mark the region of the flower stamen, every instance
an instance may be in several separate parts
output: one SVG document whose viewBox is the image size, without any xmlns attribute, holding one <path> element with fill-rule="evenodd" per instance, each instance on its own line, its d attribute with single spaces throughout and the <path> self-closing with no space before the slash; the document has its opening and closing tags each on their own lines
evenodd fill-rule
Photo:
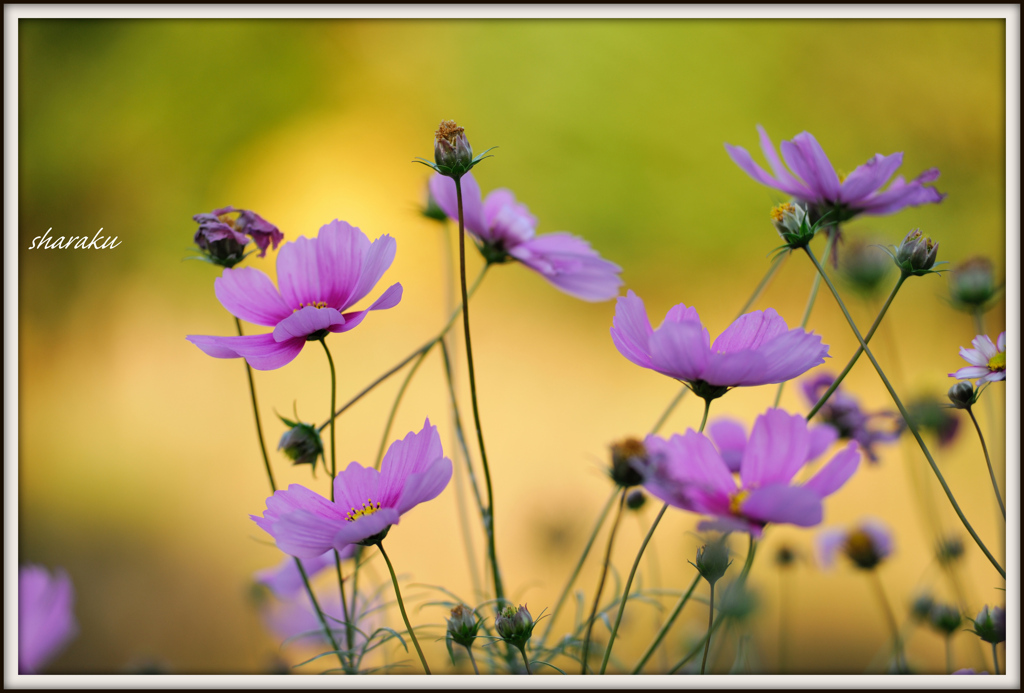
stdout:
<svg viewBox="0 0 1024 693">
<path fill-rule="evenodd" d="M 999 352 L 989 359 L 987 366 L 990 372 L 1006 371 L 1006 356 L 1005 352 Z"/>
<path fill-rule="evenodd" d="M 737 516 L 741 516 L 740 507 L 750 494 L 750 490 L 742 490 L 730 497 L 729 506 L 730 513 Z"/>
<path fill-rule="evenodd" d="M 353 522 L 362 517 L 365 517 L 373 514 L 381 508 L 381 503 L 375 503 L 372 499 L 368 498 L 366 503 L 365 503 L 358 509 L 353 507 L 347 515 L 346 520 L 350 522 Z"/>
<path fill-rule="evenodd" d="M 327 308 L 328 304 L 323 301 L 318 301 L 314 302 L 310 302 L 300 303 L 298 308 L 293 309 L 293 313 L 306 307 L 314 307 L 320 309 Z"/>
</svg>

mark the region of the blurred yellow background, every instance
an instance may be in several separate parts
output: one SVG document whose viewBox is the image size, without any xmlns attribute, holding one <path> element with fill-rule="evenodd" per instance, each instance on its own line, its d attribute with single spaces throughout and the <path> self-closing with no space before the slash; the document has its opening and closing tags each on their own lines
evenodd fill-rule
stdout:
<svg viewBox="0 0 1024 693">
<path fill-rule="evenodd" d="M 446 319 L 448 229 L 419 215 L 429 171 L 410 160 L 432 156 L 433 132 L 441 118 L 456 118 L 476 150 L 499 146 L 474 172 L 484 190 L 510 187 L 540 220 L 539 233 L 571 230 L 622 267 L 625 284 L 644 298 L 655 326 L 675 302 L 696 306 L 713 336 L 724 330 L 768 267 L 768 254 L 779 242 L 767 214 L 782 195 L 753 182 L 728 159 L 722 142 L 745 146 L 760 161 L 755 124 L 763 124 L 776 142 L 806 130 L 815 135 L 837 168 L 849 171 L 876 153 L 904 152 L 903 176 L 938 166 L 945 202 L 848 223 L 847 238 L 874 236 L 895 244 L 914 226 L 941 242 L 939 259 L 954 262 L 983 253 L 1005 274 L 1004 21 L 717 21 L 21 20 L 19 24 L 19 561 L 66 567 L 76 587 L 80 635 L 51 666 L 52 673 L 118 673 L 152 668 L 169 673 L 261 673 L 301 659 L 300 647 L 280 645 L 262 626 L 249 592 L 252 571 L 278 563 L 280 554 L 247 516 L 262 512 L 268 488 L 257 446 L 242 363 L 209 358 L 185 340 L 185 334 L 233 334 L 233 321 L 212 294 L 217 268 L 190 260 L 194 214 L 227 205 L 254 209 L 294 240 L 336 217 L 398 242 L 397 258 L 381 286 L 400 280 L 406 290 L 399 308 L 371 315 L 357 330 L 328 340 L 338 366 L 341 403 L 434 334 Z M 608 337 L 615 303 L 586 304 L 563 294 L 520 264 L 494 267 L 471 304 L 481 412 L 495 483 L 499 555 L 509 592 L 536 615 L 553 605 L 611 488 L 603 473 L 610 441 L 649 430 L 680 385 L 623 359 Z M 769 527 L 751 577 L 761 605 L 750 621 L 753 671 L 778 671 L 780 581 L 772 554 L 786 542 L 804 558 L 788 575 L 788 670 L 807 673 L 860 673 L 879 664 L 889 631 L 866 578 L 847 565 L 822 573 L 812 560 L 815 530 Z M 1002 582 L 960 526 L 915 444 L 890 445 L 825 504 L 826 526 L 878 516 L 896 531 L 896 552 L 880 573 L 901 621 L 915 591 L 929 585 L 940 599 L 954 596 L 932 557 L 935 534 L 950 531 L 967 540 L 960 570 L 971 612 L 1003 601 Z M 948 306 L 945 276 L 908 281 L 878 337 L 878 356 L 905 395 L 944 394 L 975 331 L 971 319 Z M 440 584 L 472 599 L 453 488 L 413 511 L 390 534 L 387 547 L 405 583 Z M 329 408 L 329 376 L 320 348 L 305 349 L 289 367 L 255 376 L 268 443 L 273 448 L 284 429 L 272 412 L 322 422 Z M 956 442 L 936 455 L 968 517 L 1002 561 L 1003 531 L 975 436 L 964 418 Z M 642 567 L 643 585 L 682 590 L 691 582 L 697 517 L 672 509 L 660 527 Z M 338 461 L 372 464 L 401 375 L 394 377 L 338 420 Z M 412 382 L 395 420 L 392 440 L 430 420 L 441 425 L 447 451 L 451 419 L 439 357 L 433 353 Z M 775 307 L 792 326 L 799 323 L 814 272 L 804 258 L 790 257 L 755 307 Z M 809 324 L 831 347 L 831 371 L 839 371 L 856 345 L 830 294 L 821 293 Z M 662 618 L 650 604 L 628 608 L 614 657 L 631 668 Z M 647 671 L 678 657 L 706 628 L 706 607 L 693 602 Z M 52 236 L 115 234 L 123 243 L 110 251 L 27 250 L 32 239 L 52 227 Z M 613 556 L 623 577 L 657 508 L 650 504 L 624 519 Z M 734 391 L 711 408 L 749 423 L 772 402 L 775 386 Z M 919 671 L 942 672 L 942 638 L 923 629 L 909 638 L 910 661 Z M 870 411 L 892 406 L 865 358 L 846 382 Z M 986 393 L 979 420 L 1001 420 L 990 442 L 1002 480 L 1003 384 Z M 429 592 L 408 587 L 413 624 L 445 623 Z M 957 666 L 991 669 L 973 634 L 955 635 Z M 328 487 L 271 450 L 277 482 Z M 665 432 L 698 426 L 702 406 L 691 396 L 672 415 Z M 598 578 L 597 548 L 576 584 L 590 599 Z M 448 656 L 433 635 L 421 637 L 429 662 L 443 671 Z M 878 308 L 849 294 L 854 316 L 866 327 Z M 457 377 L 466 425 L 472 427 L 463 356 Z M 1004 328 L 1002 302 L 985 317 L 990 336 Z M 794 383 L 781 400 L 792 411 L 808 411 Z M 725 635 L 719 670 L 728 671 L 737 633 Z M 273 255 L 245 262 L 273 274 Z M 556 625 L 556 636 L 570 627 L 571 603 Z M 367 574 L 386 580 L 384 565 L 376 558 Z M 735 537 L 736 571 L 747 543 Z M 473 529 L 482 566 L 482 535 Z"/>
</svg>

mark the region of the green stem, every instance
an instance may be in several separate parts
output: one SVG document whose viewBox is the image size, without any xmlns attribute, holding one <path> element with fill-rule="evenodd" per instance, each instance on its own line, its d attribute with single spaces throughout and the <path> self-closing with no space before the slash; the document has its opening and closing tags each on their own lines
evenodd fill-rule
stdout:
<svg viewBox="0 0 1024 693">
<path fill-rule="evenodd" d="M 459 225 L 460 280 L 462 296 L 464 335 L 470 385 L 471 398 L 478 443 L 485 479 L 488 503 L 487 514 L 484 524 L 488 539 L 488 548 L 491 564 L 497 603 L 500 607 L 504 599 L 504 592 L 496 552 L 494 522 L 494 505 L 492 484 L 480 419 L 470 329 L 470 321 L 466 280 L 465 251 L 465 234 L 463 204 L 460 178 L 454 178 L 457 193 Z"/>
<path fill-rule="evenodd" d="M 442 340 L 441 347 L 449 393 L 455 425 L 456 437 L 462 450 L 468 474 L 481 518 L 486 517 L 486 511 L 478 486 L 475 473 L 473 469 L 464 430 L 461 421 L 461 415 L 454 388 L 453 369 L 452 371 L 450 356 L 446 345 Z"/>
<path fill-rule="evenodd" d="M 578 576 L 583 565 L 618 492 L 618 488 L 615 488 L 604 505 L 592 532 L 576 565 L 554 607 L 545 632 L 539 642 L 538 649 L 543 648 L 564 603 L 575 580 Z"/>
<path fill-rule="evenodd" d="M 786 252 L 779 255 L 774 261 L 767 272 L 748 299 L 744 305 L 737 314 L 737 318 L 743 315 L 754 303 L 790 253 Z M 689 390 L 687 386 L 683 386 L 659 418 L 651 431 L 652 434 L 657 434 L 667 420 L 678 404 L 684 397 Z"/>
<path fill-rule="evenodd" d="M 1005 571 L 995 558 L 989 551 L 968 521 L 956 501 L 949 487 L 909 414 L 885 375 L 870 349 L 868 347 L 834 286 L 817 260 L 811 253 L 806 253 L 822 277 L 833 295 L 854 333 L 904 419 L 909 429 L 917 441 L 953 508 L 970 535 L 1001 576 L 1005 579 Z"/>
<path fill-rule="evenodd" d="M 619 626 L 621 622 L 628 599 L 630 588 L 641 559 L 646 548 L 666 511 L 669 506 L 668 503 L 664 503 L 643 541 L 639 549 L 624 587 L 615 622 L 611 631 L 602 662 L 600 673 L 604 674 L 610 657 Z M 699 432 L 702 433 L 707 422 L 710 406 L 712 400 L 705 400 L 705 406 Z"/>
<path fill-rule="evenodd" d="M 884 613 L 890 629 L 892 633 L 894 648 L 896 654 L 897 666 L 899 673 L 906 673 L 905 658 L 900 630 L 893 611 L 887 598 L 880 578 L 878 574 L 877 570 L 870 570 L 871 582 Z"/>
<path fill-rule="evenodd" d="M 467 650 L 468 655 L 474 670 L 475 674 L 479 676 L 480 674 L 475 658 L 472 652 L 472 648 L 469 646 L 465 646 Z"/>
<path fill-rule="evenodd" d="M 967 410 L 978 434 L 983 450 L 994 492 L 1001 512 L 1005 521 L 1006 513 L 1005 507 L 993 469 L 991 462 L 989 453 L 981 429 L 971 407 L 968 407 Z"/>
<path fill-rule="evenodd" d="M 844 369 L 819 399 L 805 418 L 809 421 L 827 401 L 851 370 L 859 358 L 865 351 L 859 346 Z M 901 275 L 864 339 L 865 344 L 869 343 L 882 321 L 888 309 L 907 277 L 901 274 Z"/>
<path fill-rule="evenodd" d="M 246 369 L 254 415 L 258 440 L 272 492 L 276 492 L 277 488 L 270 464 L 268 455 L 264 439 L 255 390 L 251 366 L 243 359 Z M 243 336 L 241 322 L 236 316 L 235 320 L 237 329 L 239 336 Z"/>
<path fill-rule="evenodd" d="M 951 675 L 954 670 L 953 667 L 953 662 L 952 641 L 951 636 L 947 634 L 945 638 L 946 673 Z"/>
<path fill-rule="evenodd" d="M 423 653 L 409 620 L 400 591 L 397 577 L 391 562 L 383 547 L 382 542 L 378 542 L 376 545 L 379 549 L 388 567 L 394 587 L 399 608 L 408 632 L 417 652 L 424 670 L 427 675 L 431 674 Z"/>
<path fill-rule="evenodd" d="M 779 631 L 778 650 L 778 673 L 783 674 L 786 668 L 788 630 L 787 625 L 788 603 L 788 584 L 784 576 L 780 583 L 779 593 L 780 599 Z M 784 567 L 781 572 L 783 577 L 787 571 Z"/>
<path fill-rule="evenodd" d="M 819 275 L 815 275 L 800 325 L 801 330 L 806 328 L 820 288 L 821 278 Z M 822 264 L 828 258 L 838 233 L 827 233 L 825 247 L 821 259 Z M 786 381 L 779 383 L 773 405 L 774 408 L 778 408 Z"/>
<path fill-rule="evenodd" d="M 646 663 L 666 635 L 681 611 L 690 598 L 701 578 L 699 573 L 694 579 L 688 590 L 679 600 L 668 618 L 638 663 L 631 672 L 632 675 L 639 674 Z"/>
<path fill-rule="evenodd" d="M 711 641 L 713 624 L 714 608 L 714 581 L 710 583 L 709 609 L 708 628 L 705 642 L 704 653 L 701 666 L 701 675 L 705 675 L 707 659 Z"/>
<path fill-rule="evenodd" d="M 610 532 L 604 561 L 590 616 L 587 623 L 587 628 L 582 649 L 581 661 L 582 667 L 581 674 L 586 675 L 590 643 L 593 625 L 609 567 L 614 540 L 621 519 L 626 497 L 627 489 L 622 487 L 617 513 Z"/>
<path fill-rule="evenodd" d="M 526 669 L 527 675 L 533 675 L 529 665 L 529 661 L 526 654 L 524 647 L 519 647 Z"/>
<path fill-rule="evenodd" d="M 995 676 L 1000 674 L 998 658 L 998 651 L 996 643 L 991 643 L 992 650 L 994 669 Z"/>
<path fill-rule="evenodd" d="M 342 667 L 346 672 L 350 672 L 350 666 L 346 661 L 341 652 L 338 644 L 312 589 L 307 573 L 298 558 L 293 558 L 302 578 L 305 588 L 327 638 L 337 656 Z"/>
<path fill-rule="evenodd" d="M 428 348 L 422 351 L 407 374 L 401 385 L 390 410 L 389 414 L 379 447 L 374 467 L 379 470 L 393 423 L 399 407 L 407 388 L 416 372 L 429 353 L 430 349 Z"/>
</svg>

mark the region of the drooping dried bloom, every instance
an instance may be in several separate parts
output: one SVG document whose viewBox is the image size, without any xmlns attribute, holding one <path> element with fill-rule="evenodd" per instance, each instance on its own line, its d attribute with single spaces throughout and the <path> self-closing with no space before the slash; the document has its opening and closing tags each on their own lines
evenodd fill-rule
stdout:
<svg viewBox="0 0 1024 693">
<path fill-rule="evenodd" d="M 52 574 L 44 567 L 36 565 L 26 565 L 19 568 L 18 585 L 18 670 L 20 674 L 38 674 L 52 658 L 57 655 L 78 632 L 78 625 L 73 612 L 75 596 L 71 581 L 63 569 L 58 569 Z"/>
<path fill-rule="evenodd" d="M 984 257 L 973 257 L 952 268 L 949 275 L 949 288 L 954 307 L 970 312 L 984 310 L 998 293 L 999 289 L 997 285 L 991 261 Z"/>
<path fill-rule="evenodd" d="M 427 419 L 421 432 L 410 433 L 403 439 L 392 443 L 383 459 L 380 471 L 353 462 L 334 478 L 334 502 L 300 485 L 293 484 L 286 490 L 278 490 L 267 500 L 264 515 L 250 517 L 263 529 L 274 537 L 278 547 L 287 554 L 301 558 L 315 558 L 332 549 L 341 550 L 351 544 L 373 545 L 380 542 L 401 516 L 419 504 L 433 499 L 445 489 L 452 475 L 452 461 L 444 456 L 438 431 Z"/>
<path fill-rule="evenodd" d="M 879 461 L 874 446 L 880 443 L 885 443 L 897 441 L 903 429 L 903 419 L 895 412 L 883 412 L 867 413 L 861 407 L 857 399 L 839 387 L 832 394 L 816 415 L 824 423 L 835 427 L 840 439 L 856 441 L 871 463 Z M 831 373 L 822 372 L 800 383 L 807 401 L 812 405 L 816 404 L 836 379 Z"/>
<path fill-rule="evenodd" d="M 892 535 L 888 528 L 878 520 L 866 519 L 851 531 L 837 528 L 824 530 L 819 534 L 818 541 L 819 560 L 824 567 L 831 567 L 834 563 L 836 555 L 842 551 L 859 569 L 872 569 L 893 552 Z"/>
<path fill-rule="evenodd" d="M 811 206 L 816 219 L 828 214 L 827 223 L 840 223 L 860 214 L 881 215 L 893 213 L 906 207 L 939 202 L 946 196 L 926 185 L 939 177 L 938 169 L 929 169 L 908 183 L 898 175 L 887 188 L 883 188 L 902 163 L 903 153 L 897 153 L 887 156 L 877 154 L 847 176 L 840 177 L 817 141 L 810 133 L 802 132 L 790 141 L 781 141 L 782 157 L 788 169 L 783 166 L 772 142 L 763 128 L 758 124 L 761 148 L 774 174 L 770 175 L 756 163 L 745 148 L 728 144 L 724 145 L 731 159 L 755 181 L 779 190 Z"/>
<path fill-rule="evenodd" d="M 644 441 L 652 459 L 644 485 L 651 494 L 676 507 L 715 517 L 698 525 L 699 530 L 742 531 L 759 537 L 764 526 L 770 522 L 808 527 L 820 524 L 823 515 L 822 501 L 841 487 L 857 470 L 860 455 L 852 444 L 837 454 L 811 479 L 800 485 L 792 485 L 793 478 L 808 461 L 814 442 L 803 417 L 777 409 L 770 409 L 756 419 L 739 466 L 740 484 L 736 482 L 728 465 L 707 437 L 691 429 L 683 435 L 676 434 L 667 440 L 651 435 Z"/>
<path fill-rule="evenodd" d="M 318 237 L 311 239 L 301 237 L 283 246 L 277 256 L 278 287 L 261 271 L 253 268 L 225 269 L 214 285 L 217 298 L 230 313 L 241 320 L 274 328 L 271 333 L 230 337 L 191 335 L 186 338 L 208 355 L 218 358 L 243 358 L 257 370 L 274 370 L 292 362 L 307 341 L 319 340 L 331 333 L 345 332 L 359 325 L 370 311 L 392 308 L 401 301 L 402 284 L 393 284 L 366 309 L 343 312 L 365 297 L 375 286 L 394 259 L 396 243 L 389 235 L 383 235 L 372 243 L 359 229 L 337 220 L 320 228 Z"/>
<path fill-rule="evenodd" d="M 192 218 L 200 225 L 194 237 L 195 242 L 211 262 L 230 268 L 244 257 L 244 248 L 250 237 L 260 250 L 259 257 L 264 257 L 271 243 L 275 251 L 284 236 L 278 228 L 251 210 L 234 208 L 230 205 L 206 214 L 197 214 Z"/>
<path fill-rule="evenodd" d="M 999 606 L 990 607 L 986 605 L 982 609 L 972 623 L 974 627 L 973 631 L 981 640 L 993 644 L 997 644 L 1006 641 L 1006 633 L 1005 610 Z"/>
<path fill-rule="evenodd" d="M 995 345 L 987 335 L 978 335 L 972 342 L 974 349 L 960 347 L 960 356 L 971 365 L 960 369 L 948 376 L 960 379 L 978 379 L 978 384 L 1005 380 L 1006 374 L 1006 333 L 1002 332 L 998 337 Z"/>
<path fill-rule="evenodd" d="M 618 297 L 611 333 L 613 341 L 620 353 L 633 363 L 687 383 L 696 394 L 707 399 L 719 397 L 732 387 L 774 384 L 789 380 L 824 362 L 829 350 L 819 336 L 797 328 L 790 330 L 774 309 L 747 313 L 736 320 L 711 344 L 708 330 L 702 325 L 696 309 L 679 304 L 670 309 L 661 325 L 656 329 L 651 327 L 642 299 L 630 290 L 625 297 Z"/>
<path fill-rule="evenodd" d="M 537 220 L 522 203 L 517 202 L 513 193 L 506 189 L 495 189 L 483 200 L 479 186 L 470 173 L 461 178 L 464 226 L 476 240 L 485 259 L 491 264 L 516 260 L 542 275 L 548 281 L 567 294 L 588 301 L 605 301 L 616 296 L 621 285 L 620 266 L 602 258 L 585 240 L 564 231 L 536 236 Z M 458 208 L 455 184 L 449 177 L 433 176 L 430 181 L 430 191 L 437 203 L 451 219 L 458 221 Z"/>
</svg>

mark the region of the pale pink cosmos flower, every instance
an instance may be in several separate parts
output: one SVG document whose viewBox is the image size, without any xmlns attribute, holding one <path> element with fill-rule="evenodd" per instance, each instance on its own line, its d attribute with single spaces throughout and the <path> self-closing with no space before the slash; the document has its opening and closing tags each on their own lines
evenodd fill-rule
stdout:
<svg viewBox="0 0 1024 693">
<path fill-rule="evenodd" d="M 278 597 L 282 599 L 291 597 L 304 589 L 305 583 L 295 563 L 296 559 L 290 556 L 285 556 L 276 566 L 258 571 L 253 575 L 254 581 L 267 587 Z M 327 568 L 335 566 L 335 555 L 333 551 L 328 551 L 320 556 L 301 561 L 308 579 L 312 580 L 318 573 Z M 345 560 L 354 556 L 358 546 L 353 544 L 346 547 L 339 553 L 339 559 Z"/>
<path fill-rule="evenodd" d="M 479 185 L 468 172 L 461 179 L 463 198 L 463 216 L 465 228 L 478 242 L 487 262 L 503 262 L 510 258 L 517 260 L 540 274 L 557 288 L 574 297 L 593 302 L 614 298 L 623 282 L 618 276 L 621 271 L 619 266 L 602 258 L 585 240 L 565 232 L 534 236 L 538 221 L 523 204 L 517 201 L 513 193 L 506 189 L 495 189 L 483 200 Z M 429 185 L 431 195 L 449 218 L 458 221 L 458 207 L 455 182 L 447 176 L 436 175 L 431 178 Z"/>
<path fill-rule="evenodd" d="M 970 379 L 978 379 L 978 384 L 1004 380 L 1006 376 L 1006 335 L 1005 331 L 999 335 L 995 344 L 987 335 L 977 335 L 972 342 L 974 349 L 960 348 L 960 356 L 971 365 L 960 369 L 948 375 L 961 380 Z"/>
<path fill-rule="evenodd" d="M 358 229 L 336 219 L 321 228 L 316 239 L 301 237 L 282 246 L 277 256 L 278 289 L 265 273 L 255 268 L 225 269 L 214 285 L 216 296 L 227 311 L 241 320 L 273 328 L 272 333 L 228 337 L 191 335 L 186 338 L 208 355 L 218 358 L 244 358 L 257 370 L 274 370 L 292 362 L 307 341 L 319 340 L 330 333 L 345 332 L 359 325 L 369 311 L 392 308 L 401 301 L 402 284 L 393 284 L 365 309 L 345 312 L 370 292 L 393 262 L 396 246 L 394 238 L 384 235 L 372 242 Z"/>
<path fill-rule="evenodd" d="M 823 500 L 841 488 L 859 467 L 860 454 L 853 442 L 839 452 L 812 477 L 802 484 L 794 484 L 793 479 L 808 461 L 821 455 L 835 439 L 834 433 L 820 427 L 809 429 L 803 416 L 790 414 L 780 409 L 769 409 L 755 420 L 749 439 L 745 441 L 738 466 L 739 484 L 733 475 L 734 470 L 707 436 L 693 430 L 665 439 L 650 434 L 644 442 L 650 459 L 644 484 L 646 490 L 670 505 L 714 518 L 699 525 L 700 530 L 743 531 L 759 537 L 765 524 L 776 523 L 808 527 L 820 524 L 823 516 Z M 732 450 L 737 446 L 720 444 L 724 450 Z"/>
<path fill-rule="evenodd" d="M 57 655 L 78 632 L 78 626 L 73 611 L 75 598 L 74 589 L 68 575 L 60 568 L 51 575 L 46 568 L 36 565 L 26 565 L 19 568 L 18 587 L 18 669 L 20 674 L 36 674 L 53 658 Z"/>
<path fill-rule="evenodd" d="M 410 433 L 403 439 L 392 443 L 383 459 L 380 471 L 353 462 L 334 478 L 334 502 L 300 485 L 294 483 L 285 490 L 277 490 L 267 501 L 263 516 L 250 516 L 259 526 L 275 538 L 278 548 L 290 555 L 305 559 L 314 559 L 333 549 L 341 551 L 351 544 L 375 544 L 382 540 L 392 525 L 398 524 L 400 517 L 417 505 L 435 498 L 445 489 L 452 475 L 452 461 L 444 456 L 438 431 L 427 419 L 421 432 Z"/>
</svg>

